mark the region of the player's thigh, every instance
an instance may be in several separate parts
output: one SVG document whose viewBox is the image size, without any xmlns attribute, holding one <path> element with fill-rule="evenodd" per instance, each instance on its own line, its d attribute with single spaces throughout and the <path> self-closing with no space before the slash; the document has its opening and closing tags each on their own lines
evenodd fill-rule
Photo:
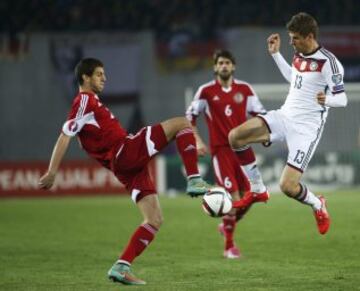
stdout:
<svg viewBox="0 0 360 291">
<path fill-rule="evenodd" d="M 269 137 L 270 137 L 268 128 L 267 127 L 263 120 L 259 117 L 255 117 L 248 120 L 244 123 L 231 130 L 229 136 L 230 141 L 241 140 L 246 140 L 247 143 L 265 142 L 269 141 Z"/>
<path fill-rule="evenodd" d="M 157 228 L 159 228 L 161 225 L 163 221 L 163 217 L 161 208 L 157 193 L 152 195 L 148 195 L 143 197 L 140 201 L 137 202 L 137 205 L 141 212 L 143 216 L 145 224 L 146 223 L 148 223 Z"/>
<path fill-rule="evenodd" d="M 168 143 L 162 127 L 160 124 L 145 127 L 140 130 L 134 135 L 129 135 L 126 139 L 121 149 L 117 155 L 114 162 L 114 166 L 115 172 L 121 171 L 119 172 L 129 171 L 133 170 L 140 169 L 147 165 L 151 158 L 163 149 Z"/>
<path fill-rule="evenodd" d="M 171 141 L 176 135 L 178 132 L 186 128 L 190 128 L 188 129 L 191 130 L 191 125 L 189 121 L 184 117 L 175 117 L 170 119 L 169 119 L 160 123 L 167 139 L 167 141 Z"/>
</svg>

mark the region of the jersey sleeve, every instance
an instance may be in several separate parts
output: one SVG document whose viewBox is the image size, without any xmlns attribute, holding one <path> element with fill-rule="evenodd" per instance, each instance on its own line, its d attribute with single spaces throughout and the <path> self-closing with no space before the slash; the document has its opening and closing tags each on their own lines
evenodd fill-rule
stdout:
<svg viewBox="0 0 360 291">
<path fill-rule="evenodd" d="M 197 91 L 192 102 L 191 103 L 186 112 L 186 116 L 189 121 L 194 125 L 196 124 L 196 120 L 199 115 L 205 110 L 207 103 L 206 99 L 204 98 L 204 94 L 202 88 L 200 87 Z"/>
<path fill-rule="evenodd" d="M 62 128 L 62 132 L 66 135 L 72 137 L 79 133 L 87 122 L 89 117 L 91 109 L 91 104 L 90 100 L 89 95 L 85 94 L 81 94 L 80 97 L 75 99 L 73 103 L 70 111 L 68 115 L 67 120 L 64 124 Z"/>
<path fill-rule="evenodd" d="M 291 67 L 284 58 L 280 52 L 279 52 L 272 54 L 272 56 L 275 62 L 283 76 L 289 83 L 291 83 L 291 79 L 292 71 Z"/>
<path fill-rule="evenodd" d="M 333 95 L 341 93 L 345 91 L 344 88 L 344 69 L 341 63 L 334 57 L 330 57 L 325 63 L 324 67 L 323 68 L 322 73 L 325 79 L 329 90 Z"/>
<path fill-rule="evenodd" d="M 335 57 L 331 55 L 325 64 L 323 68 L 322 73 L 326 81 L 327 85 L 325 90 L 326 98 L 325 105 L 329 107 L 345 107 L 347 104 L 347 98 L 344 87 L 344 69 L 342 65 Z"/>
<path fill-rule="evenodd" d="M 261 102 L 259 98 L 251 86 L 249 86 L 249 88 L 251 93 L 252 94 L 248 96 L 248 98 L 246 106 L 246 111 L 248 116 L 255 116 L 259 114 L 263 114 L 266 113 L 266 109 L 265 108 Z"/>
</svg>

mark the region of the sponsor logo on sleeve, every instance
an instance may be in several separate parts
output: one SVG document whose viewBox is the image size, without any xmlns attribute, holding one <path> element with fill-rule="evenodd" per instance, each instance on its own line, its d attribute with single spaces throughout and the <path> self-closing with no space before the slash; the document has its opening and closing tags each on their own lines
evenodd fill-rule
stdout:
<svg viewBox="0 0 360 291">
<path fill-rule="evenodd" d="M 340 84 L 342 85 L 338 85 L 334 86 L 332 91 L 334 92 L 343 91 L 344 91 L 344 85 Z"/>
<path fill-rule="evenodd" d="M 77 132 L 78 126 L 77 122 L 73 120 L 74 121 L 69 122 L 68 127 L 68 128 L 70 132 L 74 132 L 75 134 L 76 130 Z"/>
<path fill-rule="evenodd" d="M 343 79 L 343 78 L 342 74 L 335 74 L 333 75 L 332 76 L 332 80 L 335 85 L 337 85 L 341 83 Z"/>
</svg>

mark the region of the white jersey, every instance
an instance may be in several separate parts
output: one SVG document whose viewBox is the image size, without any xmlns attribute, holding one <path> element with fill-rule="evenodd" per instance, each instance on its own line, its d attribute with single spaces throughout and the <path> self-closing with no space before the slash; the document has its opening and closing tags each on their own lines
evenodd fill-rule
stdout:
<svg viewBox="0 0 360 291">
<path fill-rule="evenodd" d="M 333 96 L 344 92 L 344 85 L 343 80 L 344 70 L 342 65 L 334 55 L 320 46 L 314 53 L 307 55 L 296 53 L 293 58 L 292 67 L 289 66 L 279 53 L 274 54 L 273 56 L 284 77 L 290 82 L 289 92 L 285 102 L 280 110 L 285 115 L 291 120 L 301 123 L 307 123 L 309 122 L 318 124 L 326 117 L 328 108 L 319 104 L 316 98 L 317 93 L 324 92 L 328 96 Z"/>
</svg>

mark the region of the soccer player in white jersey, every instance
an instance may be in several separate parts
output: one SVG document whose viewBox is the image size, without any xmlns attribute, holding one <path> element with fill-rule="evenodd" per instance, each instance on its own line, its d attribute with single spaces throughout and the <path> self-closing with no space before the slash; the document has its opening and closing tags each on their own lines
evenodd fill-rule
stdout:
<svg viewBox="0 0 360 291">
<path fill-rule="evenodd" d="M 333 54 L 317 43 L 318 27 L 316 20 L 308 14 L 302 12 L 293 16 L 287 25 L 290 41 L 295 51 L 291 67 L 279 52 L 280 46 L 280 34 L 271 34 L 268 39 L 268 50 L 284 77 L 290 84 L 289 92 L 285 102 L 281 108 L 251 119 L 229 132 L 229 140 L 233 150 L 251 143 L 266 142 L 286 142 L 288 149 L 287 163 L 283 171 L 280 181 L 280 188 L 286 195 L 304 204 L 311 206 L 314 212 L 319 232 L 324 235 L 330 227 L 330 218 L 326 208 L 326 199 L 322 196 L 316 196 L 307 186 L 300 182 L 302 176 L 312 158 L 321 136 L 329 109 L 329 107 L 345 107 L 347 103 L 347 97 L 345 93 L 343 80 L 344 70 L 341 64 Z M 234 207 L 238 206 L 234 202 Z"/>
</svg>

